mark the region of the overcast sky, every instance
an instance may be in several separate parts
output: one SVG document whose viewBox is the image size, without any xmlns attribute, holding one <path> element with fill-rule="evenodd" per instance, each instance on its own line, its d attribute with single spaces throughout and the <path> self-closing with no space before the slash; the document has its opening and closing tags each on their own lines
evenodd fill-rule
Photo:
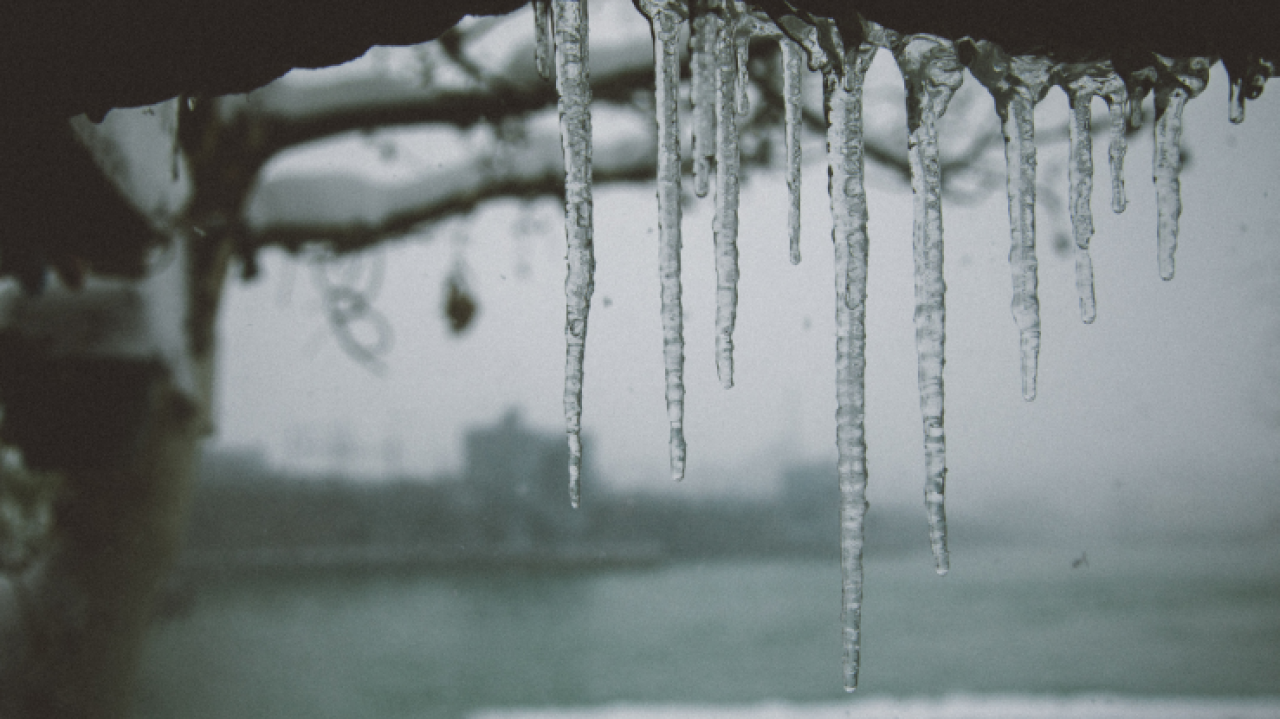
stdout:
<svg viewBox="0 0 1280 719">
<path fill-rule="evenodd" d="M 1010 314 L 1007 204 L 1002 190 L 973 205 L 946 204 L 948 495 L 952 513 L 1017 512 L 1035 505 L 1083 512 L 1118 523 L 1130 516 L 1181 522 L 1277 516 L 1280 448 L 1280 223 L 1279 89 L 1250 104 L 1242 127 L 1226 121 L 1226 77 L 1218 66 L 1204 95 L 1186 108 L 1184 144 L 1193 156 L 1182 182 L 1183 214 L 1175 280 L 1162 283 L 1157 272 L 1149 131 L 1130 144 L 1126 175 L 1130 204 L 1123 216 L 1110 212 L 1105 140 L 1095 145 L 1094 250 L 1099 318 L 1091 327 L 1079 322 L 1072 255 L 1054 249 L 1055 237 L 1067 234 L 1065 142 L 1041 143 L 1040 184 L 1056 190 L 1038 209 L 1043 336 L 1038 399 L 1028 404 L 1020 396 L 1017 332 Z M 344 432 L 363 450 L 346 465 L 373 474 L 395 467 L 426 474 L 460 469 L 459 440 L 468 427 L 495 422 L 509 406 L 546 431 L 562 431 L 564 245 L 561 208 L 549 199 L 499 202 L 379 252 L 387 275 L 374 304 L 394 328 L 396 343 L 378 377 L 344 355 L 326 328 L 309 268 L 269 252 L 258 281 L 233 283 L 222 314 L 218 446 L 261 446 L 280 467 L 333 467 L 336 460 L 322 448 Z M 834 464 L 834 287 L 823 142 L 815 135 L 805 148 L 803 263 L 795 268 L 787 260 L 785 181 L 777 171 L 757 172 L 744 185 L 741 216 L 741 277 L 734 390 L 720 390 L 714 374 L 710 196 L 686 206 L 684 265 L 688 463 L 684 491 L 769 491 L 783 465 L 806 460 Z M 584 502 L 595 484 L 667 491 L 667 436 L 658 299 L 656 203 L 651 184 L 596 188 L 596 285 L 588 341 L 583 423 L 594 472 L 584 478 Z M 924 476 L 912 325 L 911 193 L 892 173 L 872 169 L 868 190 L 871 220 L 867 432 L 872 502 L 918 504 Z M 460 338 L 450 335 L 441 309 L 445 278 L 459 266 L 481 307 L 472 328 Z M 900 79 L 883 52 L 874 65 L 867 113 L 873 123 L 901 117 Z M 942 125 L 944 134 L 961 135 L 997 121 L 985 91 L 966 75 L 971 111 Z M 1066 100 L 1056 88 L 1036 113 L 1041 135 L 1062 131 Z"/>
</svg>

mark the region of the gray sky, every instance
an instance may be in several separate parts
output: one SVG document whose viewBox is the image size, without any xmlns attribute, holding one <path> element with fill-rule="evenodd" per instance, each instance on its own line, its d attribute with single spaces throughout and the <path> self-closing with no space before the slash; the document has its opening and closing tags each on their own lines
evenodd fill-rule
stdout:
<svg viewBox="0 0 1280 719">
<path fill-rule="evenodd" d="M 1040 182 L 1056 191 L 1057 205 L 1042 200 L 1038 209 L 1042 338 L 1038 400 L 1020 399 L 1017 332 L 1010 315 L 1007 205 L 1001 190 L 977 205 L 946 204 L 948 496 L 952 514 L 1018 513 L 1035 505 L 1116 524 L 1137 516 L 1179 523 L 1276 517 L 1280 424 L 1280 253 L 1280 155 L 1274 139 L 1280 111 L 1276 88 L 1250 105 L 1244 126 L 1226 121 L 1226 77 L 1218 66 L 1205 93 L 1186 108 L 1183 143 L 1193 156 L 1182 182 L 1183 214 L 1175 280 L 1165 284 L 1157 274 L 1149 131 L 1130 144 L 1126 173 L 1130 204 L 1123 216 L 1110 213 L 1105 141 L 1095 144 L 1094 243 L 1098 320 L 1090 327 L 1079 322 L 1071 255 L 1053 251 L 1055 236 L 1067 233 L 1065 143 L 1040 143 Z M 562 420 L 564 255 L 561 208 L 550 200 L 491 203 L 472 215 L 385 249 L 386 281 L 375 305 L 393 324 L 397 343 L 379 377 L 346 358 L 328 334 L 308 270 L 273 253 L 264 258 L 262 279 L 232 287 L 223 313 L 218 445 L 261 445 L 281 467 L 332 466 L 330 457 L 303 460 L 307 451 L 346 430 L 367 452 L 350 463 L 374 474 L 387 466 L 387 441 L 401 443 L 403 468 L 428 473 L 459 469 L 459 439 L 468 426 L 494 422 L 507 407 L 518 406 L 531 424 L 559 432 Z M 787 259 L 785 184 L 779 172 L 754 173 L 743 188 L 736 388 L 723 392 L 714 377 L 710 196 L 685 207 L 686 430 L 690 457 L 683 491 L 767 491 L 786 462 L 834 462 L 834 289 L 823 147 L 816 137 L 805 147 L 803 264 L 792 268 Z M 584 423 L 595 473 L 585 479 L 584 502 L 595 484 L 669 491 L 657 270 L 656 204 L 652 185 L 599 187 L 596 192 L 597 277 L 587 352 Z M 869 186 L 871 256 L 868 319 L 868 437 L 872 503 L 918 503 L 924 476 L 912 325 L 911 194 L 893 175 L 873 169 Z M 441 309 L 445 279 L 458 262 L 481 307 L 473 328 L 460 339 L 449 335 Z M 867 113 L 872 118 L 901 117 L 900 79 L 884 54 L 875 63 Z M 973 112 L 943 123 L 943 134 L 962 135 L 976 122 L 997 123 L 985 90 L 966 76 Z M 1041 134 L 1062 128 L 1066 99 L 1055 89 L 1036 114 Z"/>
</svg>

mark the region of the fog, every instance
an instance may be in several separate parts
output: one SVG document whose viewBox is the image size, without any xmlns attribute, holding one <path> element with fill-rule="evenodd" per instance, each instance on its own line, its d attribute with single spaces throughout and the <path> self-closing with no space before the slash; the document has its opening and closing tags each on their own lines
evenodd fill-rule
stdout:
<svg viewBox="0 0 1280 719">
<path fill-rule="evenodd" d="M 1175 280 L 1162 283 L 1157 272 L 1150 125 L 1131 139 L 1126 170 L 1130 206 L 1122 216 L 1110 213 L 1105 141 L 1095 141 L 1094 262 L 1099 319 L 1088 327 L 1079 322 L 1072 255 L 1067 251 L 1065 96 L 1055 89 L 1038 110 L 1041 201 L 1038 208 L 1042 344 L 1037 400 L 1021 400 L 1017 332 L 1009 313 L 1008 216 L 1002 184 L 970 204 L 944 200 L 948 297 L 946 380 L 950 515 L 958 533 L 966 522 L 1008 522 L 1032 534 L 1137 536 L 1163 525 L 1185 533 L 1260 530 L 1280 524 L 1275 488 L 1280 447 L 1280 245 L 1277 240 L 1280 153 L 1274 140 L 1280 105 L 1274 92 L 1253 103 L 1242 127 L 1226 122 L 1227 78 L 1218 66 L 1204 95 L 1188 104 L 1184 119 L 1183 211 Z M 562 428 L 564 238 L 557 199 L 496 202 L 362 257 L 384 265 L 385 277 L 373 304 L 393 329 L 395 344 L 376 373 L 344 354 L 326 324 L 308 261 L 265 252 L 259 280 L 234 283 L 222 314 L 217 446 L 259 446 L 279 468 L 353 473 L 373 480 L 389 471 L 458 472 L 461 434 L 470 426 L 493 423 L 511 406 L 538 427 Z M 686 202 L 684 221 L 687 480 L 676 486 L 668 476 L 657 258 L 656 203 L 651 183 L 596 188 L 596 288 L 588 340 L 583 425 L 594 472 L 584 477 L 584 503 L 603 488 L 664 492 L 769 494 L 786 465 L 829 460 L 834 483 L 834 288 L 822 137 L 809 135 L 805 146 L 803 263 L 793 268 L 787 260 L 785 185 L 780 168 L 754 174 L 744 182 L 741 217 L 741 275 L 734 390 L 720 390 L 714 370 L 711 198 Z M 868 186 L 871 246 L 868 312 L 867 435 L 871 504 L 918 505 L 924 477 L 914 349 L 910 189 L 894 172 L 871 166 Z M 970 76 L 942 127 L 944 139 L 998 127 L 990 99 Z M 896 70 L 884 55 L 873 66 L 867 111 L 870 122 L 901 125 L 901 92 Z M 442 307 L 449 274 L 460 273 L 480 310 L 462 336 L 451 335 Z M 980 165 L 1004 174 L 998 142 Z"/>
</svg>

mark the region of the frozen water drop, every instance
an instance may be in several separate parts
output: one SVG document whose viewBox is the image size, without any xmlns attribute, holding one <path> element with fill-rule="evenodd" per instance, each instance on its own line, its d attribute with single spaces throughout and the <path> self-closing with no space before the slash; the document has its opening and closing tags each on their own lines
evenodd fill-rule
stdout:
<svg viewBox="0 0 1280 719">
<path fill-rule="evenodd" d="M 565 168 L 565 227 L 567 243 L 566 309 L 566 365 L 564 402 L 570 454 L 569 467 L 569 488 L 571 505 L 578 507 L 582 460 L 581 429 L 583 367 L 590 300 L 594 289 L 594 269 L 592 205 L 592 132 L 590 110 L 587 3 L 574 0 L 553 0 L 556 80 L 560 126 Z"/>
<path fill-rule="evenodd" d="M 943 496 L 946 472 L 943 415 L 944 400 L 943 375 L 945 339 L 945 283 L 943 275 L 943 229 L 941 199 L 941 172 L 936 124 L 964 78 L 952 42 L 929 35 L 911 35 L 894 39 L 891 49 L 902 72 L 906 89 L 908 152 L 913 191 L 913 249 L 915 268 L 915 316 L 920 396 L 924 433 L 926 472 L 925 494 L 932 549 L 939 572 L 945 572 L 949 564 Z"/>
<path fill-rule="evenodd" d="M 680 56 L 678 47 L 681 17 L 665 4 L 651 0 L 640 0 L 639 7 L 650 20 L 654 42 L 655 72 L 655 99 L 659 146 L 657 176 L 657 198 L 659 210 L 659 259 L 667 413 L 670 426 L 670 463 L 673 480 L 684 479 L 686 446 L 683 434 L 684 396 L 683 370 L 684 358 L 681 270 L 681 163 L 677 100 L 679 87 Z"/>
</svg>

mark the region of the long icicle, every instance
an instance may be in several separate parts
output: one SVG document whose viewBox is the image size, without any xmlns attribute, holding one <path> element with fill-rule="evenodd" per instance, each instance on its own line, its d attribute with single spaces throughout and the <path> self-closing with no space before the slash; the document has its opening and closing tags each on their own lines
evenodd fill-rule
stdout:
<svg viewBox="0 0 1280 719">
<path fill-rule="evenodd" d="M 716 79 L 717 71 L 716 48 L 723 23 L 718 14 L 708 11 L 707 0 L 694 0 L 691 4 L 690 65 L 690 88 L 693 119 L 693 169 L 695 194 L 699 197 L 705 197 L 709 191 L 712 172 L 712 160 L 716 154 Z"/>
<path fill-rule="evenodd" d="M 843 656 L 845 691 L 854 691 L 858 684 L 863 573 L 864 519 L 868 507 L 866 492 L 868 478 L 864 424 L 865 410 L 865 371 L 867 268 L 868 261 L 867 206 L 864 184 L 864 149 L 862 133 L 862 80 L 876 50 L 874 45 L 862 45 L 855 64 L 845 72 L 855 76 L 843 79 L 834 72 L 825 73 L 824 84 L 828 129 L 829 191 L 833 226 L 832 237 L 835 251 L 837 408 L 836 412 L 841 536 Z"/>
<path fill-rule="evenodd" d="M 591 98 L 588 69 L 588 22 L 587 3 L 576 0 L 553 0 L 557 88 L 561 135 L 566 175 L 565 186 L 566 207 L 565 226 L 567 242 L 566 313 L 566 365 L 564 401 L 570 455 L 569 464 L 569 491 L 571 505 L 576 508 L 580 502 L 580 479 L 582 463 L 581 425 L 583 369 L 590 300 L 594 290 L 593 215 L 592 192 L 592 131 L 589 105 Z"/>
<path fill-rule="evenodd" d="M 923 422 L 926 470 L 925 501 L 929 523 L 931 544 L 938 574 L 945 574 L 949 568 L 945 512 L 945 451 L 943 374 L 945 338 L 945 283 L 943 275 L 943 230 L 941 206 L 941 183 L 938 140 L 936 125 L 963 79 L 962 70 L 950 41 L 926 35 L 912 35 L 895 40 L 892 50 L 903 75 L 906 91 L 909 160 L 914 198 L 913 240 L 915 267 L 916 307 L 915 316 L 920 395 Z"/>
<path fill-rule="evenodd" d="M 1153 179 L 1156 187 L 1157 207 L 1158 265 L 1162 279 L 1168 281 L 1174 277 L 1174 257 L 1177 245 L 1181 208 L 1179 175 L 1181 167 L 1180 143 L 1181 135 L 1181 115 L 1185 103 L 1199 94 L 1207 84 L 1210 61 L 1206 58 L 1192 58 L 1185 60 L 1171 60 L 1157 56 L 1162 66 L 1156 79 L 1154 100 L 1156 119 L 1154 127 Z"/>
<path fill-rule="evenodd" d="M 737 245 L 740 163 L 736 111 L 737 56 L 735 39 L 731 27 L 727 24 L 717 37 L 716 52 L 716 185 L 714 235 L 717 282 L 716 317 L 716 355 L 718 376 L 725 389 L 733 387 L 733 333 L 736 320 L 737 288 L 739 274 Z"/>
<path fill-rule="evenodd" d="M 785 150 L 787 158 L 787 184 L 789 193 L 788 226 L 790 250 L 790 260 L 793 265 L 801 262 L 801 222 L 800 218 L 802 161 L 801 132 L 803 128 L 801 100 L 802 77 L 801 68 L 803 50 L 789 38 L 784 37 L 779 39 L 783 67 L 785 115 Z"/>
<path fill-rule="evenodd" d="M 1095 96 L 1109 96 L 1104 88 L 1110 78 L 1123 90 L 1123 84 L 1112 71 L 1109 62 L 1062 63 L 1053 69 L 1056 83 L 1067 93 L 1071 113 L 1068 125 L 1069 145 L 1068 156 L 1069 206 L 1075 249 L 1076 283 L 1082 321 L 1087 324 L 1096 320 L 1096 309 L 1092 263 L 1089 248 L 1094 229 L 1091 202 L 1093 186 L 1092 101 Z"/>
<path fill-rule="evenodd" d="M 659 209 L 661 307 L 667 410 L 670 427 L 670 461 L 672 478 L 678 481 L 685 477 L 686 445 L 683 432 L 684 394 L 683 372 L 684 358 L 681 269 L 682 236 L 680 135 L 677 103 L 679 88 L 680 56 L 678 46 L 681 17 L 666 4 L 649 0 L 637 0 L 637 6 L 650 20 L 654 43 L 655 79 L 655 99 L 659 144 L 657 178 L 657 198 Z"/>
<path fill-rule="evenodd" d="M 1009 257 L 1012 279 L 1012 315 L 1019 330 L 1022 394 L 1027 402 L 1035 398 L 1041 335 L 1038 295 L 1038 263 L 1036 255 L 1035 211 L 1036 189 L 1036 151 L 1034 139 L 1034 106 L 1048 93 L 1050 63 L 1047 58 L 1028 56 L 1009 57 L 995 44 L 979 40 L 970 68 L 974 75 L 991 92 L 1001 121 L 1005 147 L 1010 234 L 1011 239 Z"/>
</svg>

